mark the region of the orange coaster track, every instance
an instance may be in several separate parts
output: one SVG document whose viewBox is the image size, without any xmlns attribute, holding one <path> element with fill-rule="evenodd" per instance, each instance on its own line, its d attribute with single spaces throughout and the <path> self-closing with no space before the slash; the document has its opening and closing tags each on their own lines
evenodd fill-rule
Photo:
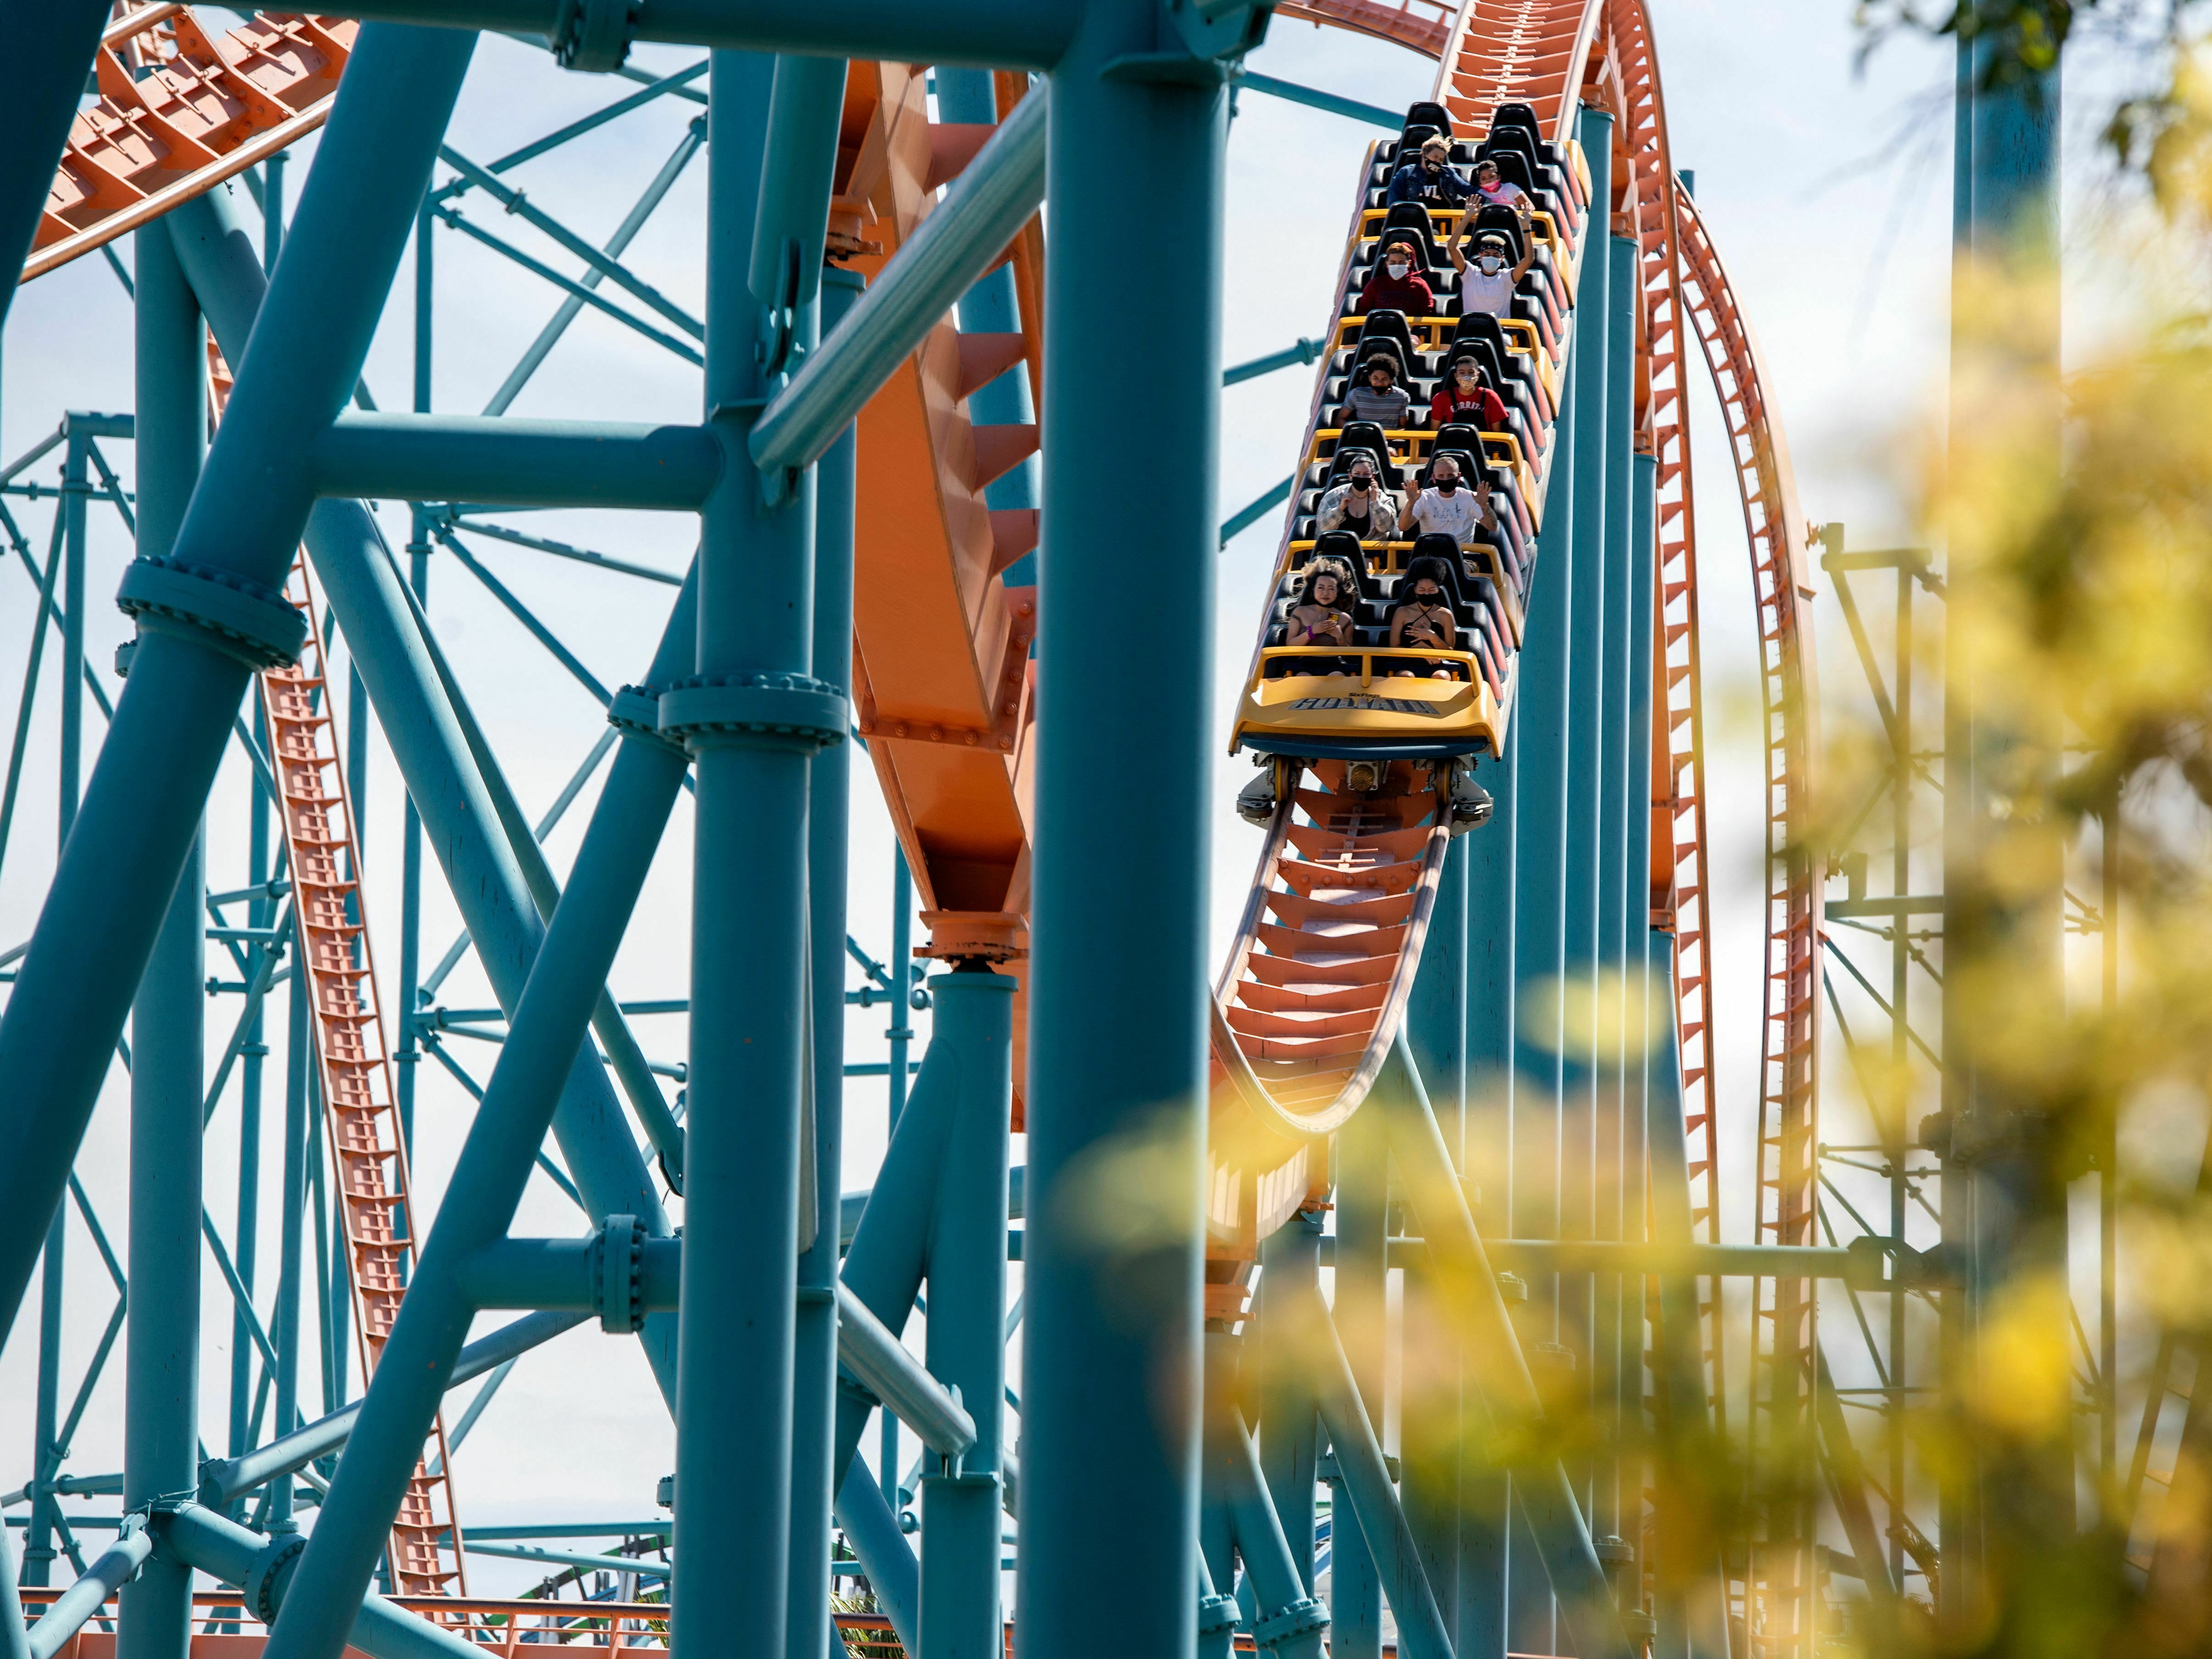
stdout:
<svg viewBox="0 0 2212 1659">
<path fill-rule="evenodd" d="M 258 15 L 223 35 L 209 35 L 185 5 L 160 3 L 134 9 L 107 28 L 95 64 L 99 99 L 76 116 L 21 278 L 27 282 L 100 246 L 255 165 L 319 127 L 326 118 L 359 25 L 349 20 L 285 14 Z"/>
<path fill-rule="evenodd" d="M 264 672 L 258 678 L 277 790 L 303 960 L 296 967 L 312 984 L 311 1019 L 323 1109 L 343 1228 L 356 1342 L 365 1382 L 373 1374 L 398 1312 L 414 1264 L 417 1237 L 410 1199 L 409 1161 L 398 1118 L 365 921 L 358 849 L 329 693 L 313 586 L 303 557 L 292 572 L 288 596 L 309 618 L 307 641 L 297 665 Z M 434 1461 L 418 1462 L 393 1527 L 389 1553 L 395 1591 L 416 1596 L 466 1595 L 467 1587 L 441 1415 L 428 1443 Z"/>
</svg>

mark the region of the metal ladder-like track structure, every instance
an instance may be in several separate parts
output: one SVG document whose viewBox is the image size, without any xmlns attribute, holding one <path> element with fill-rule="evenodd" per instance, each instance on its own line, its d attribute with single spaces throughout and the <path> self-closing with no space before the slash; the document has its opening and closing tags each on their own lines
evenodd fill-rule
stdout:
<svg viewBox="0 0 2212 1659">
<path fill-rule="evenodd" d="M 409 1166 L 384 1036 L 362 899 L 359 850 L 333 720 L 314 586 L 303 558 L 294 564 L 286 595 L 310 622 L 300 662 L 259 675 L 303 959 L 296 968 L 310 980 L 313 1040 L 343 1233 L 358 1353 L 365 1378 L 372 1375 L 398 1314 L 416 1252 Z M 442 1414 L 403 1498 L 389 1544 L 393 1592 L 411 1596 L 465 1595 L 467 1590 Z"/>
<path fill-rule="evenodd" d="M 102 246 L 278 153 L 319 127 L 326 120 L 360 25 L 353 20 L 287 13 L 257 14 L 226 33 L 209 33 L 187 5 L 164 3 L 127 7 L 105 31 L 94 67 L 99 98 L 76 116 L 21 279 L 24 283 Z"/>
</svg>

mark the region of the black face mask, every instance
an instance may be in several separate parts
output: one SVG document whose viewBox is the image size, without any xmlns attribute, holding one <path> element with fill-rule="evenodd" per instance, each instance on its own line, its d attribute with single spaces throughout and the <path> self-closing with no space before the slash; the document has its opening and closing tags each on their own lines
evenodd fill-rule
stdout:
<svg viewBox="0 0 2212 1659">
<path fill-rule="evenodd" d="M 1449 495 L 1455 492 L 1459 481 L 1455 477 L 1439 477 L 1435 480 L 1436 487 L 1440 493 Z"/>
<path fill-rule="evenodd" d="M 1349 481 L 1351 489 L 1354 493 L 1364 494 L 1369 490 L 1373 481 L 1370 478 L 1354 475 Z"/>
<path fill-rule="evenodd" d="M 1424 156 L 1421 164 L 1427 172 L 1433 173 L 1440 173 L 1443 167 L 1442 159 L 1431 156 Z"/>
</svg>

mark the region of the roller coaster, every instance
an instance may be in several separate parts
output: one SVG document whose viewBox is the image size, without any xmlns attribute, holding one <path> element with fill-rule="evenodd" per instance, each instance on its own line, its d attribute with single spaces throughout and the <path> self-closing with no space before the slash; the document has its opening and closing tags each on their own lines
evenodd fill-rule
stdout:
<svg viewBox="0 0 2212 1659">
<path fill-rule="evenodd" d="M 1750 324 L 1673 153 L 1645 0 L 362 0 L 221 27 L 185 4 L 47 9 L 23 55 L 0 215 L 27 283 L 131 249 L 138 390 L 134 415 L 68 417 L 0 489 L 60 448 L 53 534 L 43 562 L 11 515 L 3 528 L 39 590 L 1 850 L 49 632 L 61 641 L 62 846 L 0 1017 L 0 1293 L 39 1353 L 33 1455 L 0 1552 L 0 1659 L 185 1659 L 217 1636 L 276 1659 L 459 1659 L 556 1642 L 596 1653 L 1519 1655 L 1814 1658 L 1832 1638 L 1882 1647 L 1976 1548 L 1933 1516 L 1936 1474 L 1855 1450 L 1819 1325 L 1824 1285 L 1900 1309 L 1866 1340 L 1897 1411 L 1906 1393 L 1902 1197 L 1889 1233 L 1838 1241 L 1822 1207 L 1825 892 L 1807 817 L 1819 749 L 1810 532 Z M 1259 89 L 1356 115 L 1377 128 L 1359 159 L 1335 289 L 1231 744 L 1258 763 L 1238 805 L 1261 849 L 1233 941 L 1208 985 L 1204 848 L 1229 809 L 1206 752 L 1224 139 L 1232 98 Z M 1717 994 L 1691 408 L 1700 356 L 1721 414 L 1750 557 L 1764 727 L 1765 878 L 1755 1136 L 1730 1141 L 1716 1077 Z M 507 1372 L 593 1319 L 640 1345 L 674 1420 L 675 1468 L 653 1522 L 466 1526 L 453 1465 Z M 604 710 L 606 728 L 553 810 L 535 823 L 473 711 L 424 604 L 434 550 L 468 570 Z M 561 292 L 560 310 L 481 416 L 434 412 L 428 268 L 434 236 L 462 236 Z M 692 425 L 522 419 L 507 412 L 562 331 L 586 310 L 700 370 L 703 417 Z M 484 563 L 489 545 L 676 590 L 665 634 L 636 683 L 609 688 Z M 635 87 L 562 129 L 481 166 L 446 139 L 479 30 L 550 50 L 547 73 L 626 77 Z M 703 106 L 627 221 L 594 245 L 512 180 L 562 143 L 633 114 Z M 289 1006 L 278 1284 L 256 1287 L 251 1173 L 227 1245 L 202 1200 L 203 1130 L 226 1100 L 258 1135 L 267 1003 Z M 1392 44 L 1437 65 L 1430 99 L 1395 112 L 1267 82 L 1243 57 L 1278 23 L 1310 21 Z M 682 998 L 622 1000 L 608 988 L 672 813 L 695 797 L 689 981 Z M 1323 530 L 1319 500 L 1355 460 L 1416 491 L 1446 456 L 1480 489 L 1486 519 L 1467 538 Z M 357 816 L 370 728 L 407 789 L 397 974 L 380 979 Z M 584 506 L 698 515 L 688 575 L 581 550 L 495 514 Z M 847 913 L 848 743 L 862 744 L 900 848 L 887 963 Z M 1504 418 L 1384 428 L 1340 417 L 1349 381 L 1379 351 L 1411 392 L 1471 357 Z M 1203 455 L 1153 496 L 1154 553 L 1199 597 L 1101 630 L 1125 574 L 1121 482 L 1149 454 Z M 708 158 L 702 315 L 623 257 L 686 167 Z M 86 514 L 104 502 L 135 538 L 118 598 L 136 633 L 115 698 L 86 655 Z M 71 1411 L 60 1403 L 70 1212 L 114 1279 L 117 1305 Z M 413 410 L 377 409 L 362 382 L 376 320 L 411 239 L 418 273 Z M 88 1170 L 72 1173 L 113 1065 L 128 1067 L 127 1245 L 109 1248 Z M 1440 136 L 1461 170 L 1489 161 L 1527 211 L 1387 200 L 1394 173 Z M 412 1170 L 413 1108 L 425 1061 L 465 1087 L 473 1117 L 434 1206 Z M 203 1237 L 233 1304 L 229 1437 L 203 1445 Z M 1508 243 L 1522 274 L 1502 313 L 1464 303 L 1445 242 L 1462 221 Z M 219 771 L 250 797 L 247 879 L 222 892 L 199 826 Z M 842 1192 L 851 1079 L 883 1076 L 890 1144 L 870 1186 Z M 119 1337 L 119 1472 L 82 1474 L 70 1450 Z M 419 893 L 423 851 L 441 869 L 467 937 L 426 973 Z M 1425 273 L 1436 314 L 1364 305 L 1386 248 Z M 584 1231 L 512 1233 L 526 1183 L 544 1178 L 581 1210 Z M 1343 625 L 1324 645 L 1286 630 L 1324 569 L 1340 580 Z M 580 850 L 557 876 L 540 843 L 604 764 Z M 848 1062 L 845 1009 L 891 1011 L 889 1059 Z M 471 1595 L 470 1560 L 554 1570 L 529 1595 Z M 456 1008 L 439 988 L 471 948 L 497 1006 Z M 685 1058 L 654 1060 L 633 1026 L 685 1016 Z M 1723 1182 L 1756 1194 L 1752 1237 L 1723 1239 Z M 634 45 L 709 50 L 673 73 L 629 62 Z M 1421 594 L 1449 621 L 1409 643 L 1395 620 Z M 288 215 L 283 161 L 311 132 L 318 147 Z M 405 505 L 404 562 L 365 501 Z M 454 1059 L 453 1038 L 498 1044 L 488 1078 Z M 84 697 L 108 716 L 80 781 Z M 126 493 L 99 441 L 136 445 Z"/>
</svg>

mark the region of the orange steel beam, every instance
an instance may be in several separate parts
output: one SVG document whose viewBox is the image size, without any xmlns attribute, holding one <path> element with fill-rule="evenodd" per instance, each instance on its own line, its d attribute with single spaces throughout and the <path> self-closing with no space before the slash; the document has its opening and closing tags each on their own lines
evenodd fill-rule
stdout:
<svg viewBox="0 0 2212 1659">
<path fill-rule="evenodd" d="M 27 282 L 147 223 L 297 141 L 324 124 L 357 32 L 354 21 L 296 14 L 260 15 L 222 35 L 209 35 L 187 7 L 164 3 L 140 9 L 119 19 L 106 31 L 94 67 L 100 97 L 76 117 L 21 280 Z"/>
<path fill-rule="evenodd" d="M 974 425 L 964 404 L 969 394 L 1018 362 L 1026 364 L 1034 398 L 1041 392 L 1042 240 L 1035 219 L 1008 248 L 1024 326 L 1020 335 L 963 334 L 948 316 L 872 399 L 859 418 L 859 447 L 867 482 L 855 508 L 854 711 L 939 947 L 986 937 L 1020 981 L 1028 901 L 1036 591 L 1006 586 L 1002 572 L 1036 544 L 1037 514 L 988 508 L 985 487 L 1037 450 L 1037 426 Z M 833 244 L 862 275 L 874 276 L 934 208 L 936 187 L 959 173 L 990 130 L 928 120 L 921 68 L 856 62 L 850 70 L 832 221 Z M 1025 1066 L 1025 1000 L 1016 1008 L 1014 1079 L 1018 1124 Z M 1020 76 L 998 77 L 1001 116 L 1024 90 Z"/>
</svg>

